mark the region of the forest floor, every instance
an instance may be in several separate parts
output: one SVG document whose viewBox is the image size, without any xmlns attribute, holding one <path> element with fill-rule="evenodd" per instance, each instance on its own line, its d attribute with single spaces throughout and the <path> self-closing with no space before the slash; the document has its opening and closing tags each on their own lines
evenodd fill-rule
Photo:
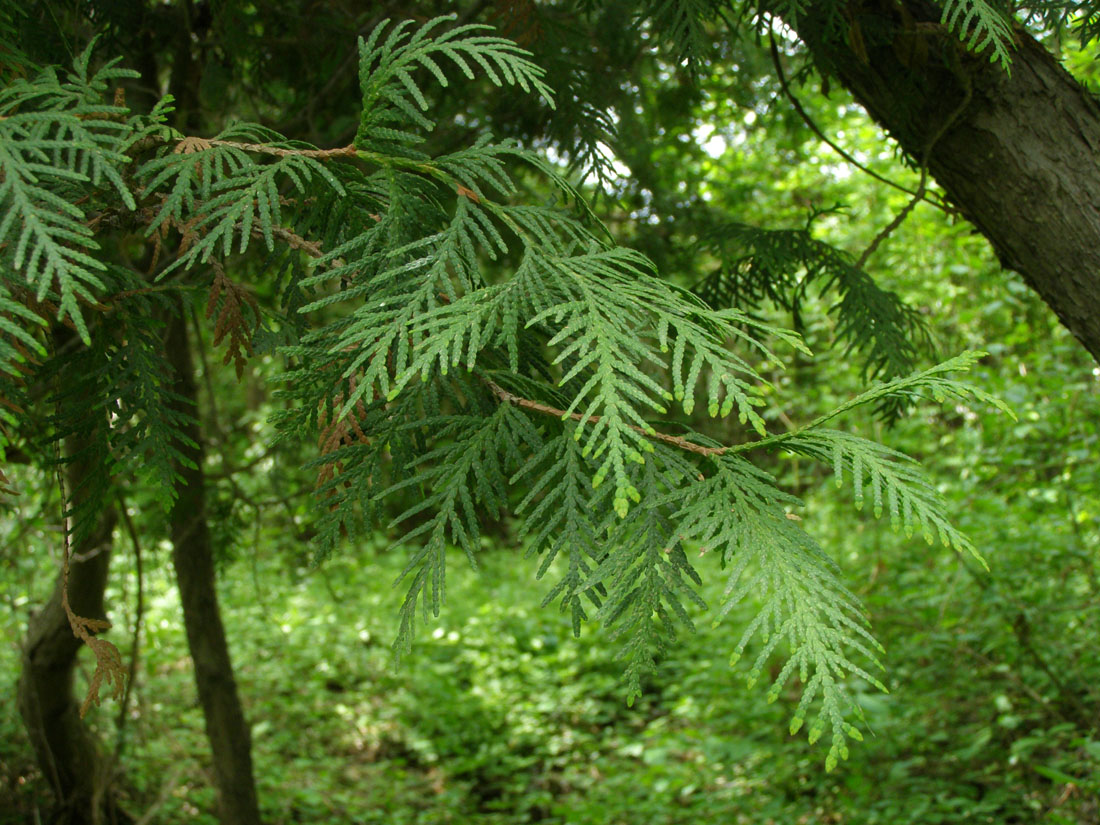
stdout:
<svg viewBox="0 0 1100 825">
<path fill-rule="evenodd" d="M 832 775 L 823 770 L 826 750 L 786 731 L 799 691 L 795 681 L 773 705 L 765 701 L 766 686 L 745 687 L 743 666 L 731 670 L 726 658 L 746 616 L 731 616 L 716 629 L 701 615 L 696 632 L 665 653 L 634 706 L 626 705 L 614 640 L 598 625 L 573 638 L 568 615 L 537 605 L 550 585 L 533 579 L 533 564 L 512 551 L 488 547 L 476 573 L 457 555 L 448 571 L 448 599 L 440 618 L 421 623 L 413 653 L 395 665 L 391 651 L 401 591 L 390 586 L 405 563 L 401 553 L 366 552 L 359 562 L 347 556 L 312 571 L 261 557 L 225 564 L 220 587 L 242 697 L 253 729 L 255 773 L 267 823 L 568 823 L 572 825 L 674 825 L 678 823 L 900 823 L 1045 821 L 1041 796 L 1018 775 L 999 772 L 1011 757 L 986 697 L 963 709 L 947 707 L 950 696 L 925 686 L 957 679 L 947 660 L 927 660 L 888 696 L 857 686 L 869 736 Z M 175 591 L 162 570 L 147 576 L 139 675 L 123 732 L 127 744 L 119 788 L 130 812 L 151 822 L 213 824 L 213 788 Z M 28 762 L 28 747 L 11 700 L 18 663 L 17 645 L 31 600 L 50 580 L 43 571 L 1 617 L 9 643 L 0 650 L 0 673 L 8 674 L 0 719 L 0 824 L 43 822 L 47 803 L 43 779 Z M 110 749 L 117 745 L 117 703 L 107 700 L 87 718 Z M 133 616 L 115 609 L 113 639 L 125 651 Z M 723 578 L 715 565 L 705 594 L 712 605 L 720 595 Z M 952 730 L 943 729 L 959 712 L 979 718 Z M 112 603 L 131 603 L 124 593 L 115 591 Z M 20 586 L 8 579 L 9 597 Z"/>
</svg>

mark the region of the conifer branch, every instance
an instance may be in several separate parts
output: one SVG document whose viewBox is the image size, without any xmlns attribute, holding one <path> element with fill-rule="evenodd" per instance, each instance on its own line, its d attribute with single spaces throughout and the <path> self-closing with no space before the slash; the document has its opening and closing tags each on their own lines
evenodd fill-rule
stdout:
<svg viewBox="0 0 1100 825">
<path fill-rule="evenodd" d="M 302 251 L 314 259 L 322 257 L 324 253 L 320 243 L 307 240 L 291 230 L 281 226 L 272 226 L 272 232 L 273 236 L 285 241 L 291 248 Z M 252 227 L 252 237 L 263 239 L 263 233 L 259 227 Z"/>
<path fill-rule="evenodd" d="M 745 443 L 715 447 L 698 444 L 685 438 L 635 426 L 629 428 L 647 437 L 704 457 L 713 457 L 738 454 L 762 448 L 773 448 L 796 441 L 821 428 L 827 423 L 847 411 L 892 397 L 917 395 L 923 391 L 940 400 L 949 395 L 960 397 L 970 395 L 1010 415 L 1011 411 L 999 400 L 981 391 L 945 377 L 950 372 L 967 370 L 986 353 L 977 351 L 967 351 L 948 361 L 910 376 L 877 385 L 800 427 Z M 598 423 L 599 416 L 587 416 L 561 409 L 519 396 L 488 379 L 486 383 L 495 396 L 502 400 L 531 411 L 563 420 Z"/>
<path fill-rule="evenodd" d="M 933 198 L 924 190 L 923 185 L 914 190 L 887 178 L 859 161 L 825 133 L 810 116 L 790 87 L 783 69 L 775 37 L 774 30 L 769 30 L 770 54 L 782 92 L 808 128 L 823 142 L 831 148 L 846 161 L 861 171 L 884 184 L 909 195 L 916 200 L 923 200 L 948 214 L 952 214 L 953 210 L 938 197 Z"/>
<path fill-rule="evenodd" d="M 562 420 L 568 419 L 579 422 L 600 423 L 600 416 L 586 416 L 576 412 L 572 413 L 519 396 L 504 389 L 492 381 L 487 381 L 487 385 L 497 397 L 504 401 L 526 409 Z M 715 456 L 730 451 L 731 447 L 709 447 L 692 442 L 685 438 L 656 431 L 651 431 L 632 425 L 629 428 L 648 437 L 671 445 L 680 449 L 706 457 Z"/>
<path fill-rule="evenodd" d="M 911 199 L 899 212 L 873 239 L 857 260 L 855 265 L 857 269 L 862 269 L 869 258 L 877 249 L 906 219 L 919 202 L 926 197 L 926 187 L 928 179 L 928 163 L 931 152 L 938 141 L 963 113 L 971 101 L 972 93 L 972 84 L 968 75 L 964 74 L 965 92 L 961 101 L 940 126 L 930 137 L 924 148 L 921 159 L 921 168 L 919 184 Z"/>
<path fill-rule="evenodd" d="M 251 152 L 281 157 L 295 156 L 322 159 L 345 157 L 355 157 L 359 154 L 357 148 L 352 144 L 342 147 L 330 149 L 300 149 L 276 146 L 259 143 L 244 143 L 235 141 L 211 139 L 204 142 L 211 146 L 221 146 Z"/>
<path fill-rule="evenodd" d="M 773 341 L 809 353 L 798 335 L 749 317 L 741 307 L 769 296 L 795 310 L 810 279 L 840 294 L 841 339 L 871 349 L 869 374 L 902 375 L 912 370 L 914 316 L 895 295 L 882 291 L 842 253 L 815 240 L 808 230 L 763 232 L 732 223 L 716 226 L 712 240 L 724 265 L 709 293 L 694 294 L 663 279 L 650 259 L 597 234 L 602 224 L 549 161 L 511 141 L 482 136 L 464 148 L 432 157 L 424 135 L 434 127 L 421 79 L 448 86 L 447 71 L 524 89 L 552 107 L 551 91 L 525 51 L 475 25 L 448 26 L 438 17 L 424 25 L 383 23 L 359 44 L 362 111 L 354 144 L 326 150 L 291 141 L 257 124 L 238 124 L 211 138 L 180 137 L 165 125 L 164 104 L 142 117 L 99 105 L 106 86 L 57 85 L 51 71 L 0 92 L 0 256 L 13 265 L 0 278 L 0 371 L 22 382 L 40 367 L 56 377 L 55 445 L 71 434 L 88 440 L 81 460 L 109 462 L 110 476 L 132 479 L 170 505 L 189 419 L 170 388 L 157 319 L 163 291 L 182 289 L 184 269 L 212 269 L 206 313 L 240 375 L 255 337 L 287 357 L 284 399 L 274 417 L 281 438 L 317 437 L 317 559 L 386 523 L 384 502 L 404 497 L 409 530 L 400 542 L 412 549 L 396 651 L 409 648 L 417 608 L 436 614 L 444 598 L 448 547 L 479 553 L 482 522 L 514 507 L 542 577 L 557 556 L 568 564 L 546 601 L 560 597 L 577 633 L 590 603 L 622 639 L 627 691 L 632 697 L 678 627 L 693 627 L 686 605 L 703 603 L 685 550 L 717 548 L 732 572 L 720 614 L 751 597 L 760 609 L 733 651 L 739 657 L 755 635 L 764 640 L 749 673 L 754 679 L 784 638 L 792 651 L 769 696 L 798 674 L 803 689 L 791 732 L 811 716 L 810 741 L 831 729 L 830 767 L 860 734 L 843 718 L 853 699 L 844 681 L 852 674 L 882 687 L 856 660 L 879 662 L 857 598 L 842 586 L 823 551 L 791 519 L 797 501 L 739 453 L 781 447 L 824 462 L 895 523 L 965 550 L 971 546 L 950 524 L 934 488 L 903 454 L 822 425 L 855 406 L 917 396 L 990 398 L 944 376 L 974 364 L 976 353 L 872 388 L 798 429 L 771 436 L 762 409 L 773 403 L 760 364 L 784 365 L 762 342 Z M 725 447 L 685 428 L 673 436 L 652 426 L 675 405 L 688 417 L 701 402 L 713 418 L 737 417 L 759 440 Z M 67 559 L 106 499 L 101 488 L 68 501 L 57 455 Z M 93 687 L 124 673 L 120 656 L 65 604 L 69 620 L 100 661 Z M 147 278 L 117 260 L 114 234 L 143 224 L 152 251 Z M 512 168 L 526 163 L 576 211 L 525 202 Z M 31 367 L 44 324 L 67 322 L 85 339 Z M 702 33 L 704 3 L 675 20 L 676 31 Z M 182 238 L 173 260 L 158 268 L 165 240 L 178 231 Z M 148 280 L 178 270 L 178 280 L 150 287 Z M 5 422 L 23 411 L 0 397 Z M 86 307 L 113 315 L 82 322 Z"/>
</svg>

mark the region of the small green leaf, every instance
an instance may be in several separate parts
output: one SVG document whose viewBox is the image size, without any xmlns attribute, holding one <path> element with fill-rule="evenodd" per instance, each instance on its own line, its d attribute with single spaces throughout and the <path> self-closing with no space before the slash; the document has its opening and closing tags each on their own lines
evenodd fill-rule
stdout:
<svg viewBox="0 0 1100 825">
<path fill-rule="evenodd" d="M 824 731 L 825 727 L 824 721 L 819 717 L 810 728 L 808 732 L 808 740 L 811 745 L 817 742 Z"/>
</svg>

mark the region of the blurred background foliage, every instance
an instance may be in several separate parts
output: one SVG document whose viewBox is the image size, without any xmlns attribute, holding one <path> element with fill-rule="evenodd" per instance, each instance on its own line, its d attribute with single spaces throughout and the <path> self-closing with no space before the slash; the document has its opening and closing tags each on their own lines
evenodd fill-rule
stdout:
<svg viewBox="0 0 1100 825">
<path fill-rule="evenodd" d="M 455 559 L 448 607 L 399 668 L 390 659 L 400 593 L 390 587 L 406 558 L 384 535 L 312 569 L 310 446 L 273 442 L 273 344 L 260 343 L 240 382 L 206 341 L 198 352 L 225 617 L 254 741 L 260 795 L 268 822 L 505 823 L 814 823 L 1099 822 L 1100 787 L 1100 453 L 1097 367 L 1018 277 L 1000 269 L 986 243 L 963 221 L 923 203 L 867 260 L 867 272 L 916 311 L 930 336 L 915 351 L 918 366 L 969 347 L 990 351 L 972 380 L 1011 405 L 1019 421 L 958 407 L 918 408 L 892 424 L 868 416 L 856 423 L 923 462 L 992 571 L 861 516 L 820 470 L 788 456 L 769 468 L 806 501 L 803 519 L 869 607 L 875 632 L 887 649 L 889 695 L 861 692 L 870 735 L 836 774 L 824 774 L 819 752 L 785 731 L 792 695 L 771 706 L 713 651 L 728 648 L 728 624 L 686 638 L 667 654 L 634 707 L 625 707 L 612 643 L 598 626 L 573 640 L 568 617 L 537 605 L 545 592 L 506 518 L 490 533 L 478 572 Z M 457 82 L 432 100 L 436 145 L 455 149 L 486 129 L 540 146 L 584 183 L 617 240 L 645 251 L 667 276 L 689 287 L 715 271 L 712 232 L 729 223 L 808 232 L 856 258 L 910 198 L 851 166 L 806 125 L 778 83 L 767 42 L 704 36 L 705 58 L 686 63 L 664 48 L 660 25 L 631 26 L 636 3 L 148 3 L 133 2 L 34 5 L 19 22 L 22 47 L 37 60 L 62 62 L 99 32 L 101 58 L 118 55 L 145 76 L 126 92 L 135 107 L 168 90 L 178 98 L 177 127 L 206 135 L 235 118 L 253 119 L 326 147 L 348 143 L 357 125 L 354 37 L 387 16 L 428 18 L 454 8 L 463 20 L 493 23 L 537 54 L 561 103 L 558 114 L 474 82 Z M 122 727 L 109 701 L 88 719 L 113 748 L 123 741 L 122 786 L 131 809 L 159 822 L 214 822 L 206 752 L 163 535 L 141 489 L 127 493 L 135 533 L 120 525 L 116 544 L 144 550 L 143 632 L 134 703 Z M 0 822 L 31 822 L 44 792 L 11 699 L 27 615 L 49 595 L 59 557 L 56 491 L 48 479 L 15 466 L 16 510 L 0 524 L 1 672 L 6 674 L 0 717 Z M 769 376 L 799 403 L 767 410 L 774 431 L 808 421 L 864 387 L 867 362 L 838 339 L 835 297 L 809 288 L 794 307 L 764 300 L 756 311 L 799 328 L 816 354 Z M 845 94 L 805 71 L 792 43 L 777 47 L 793 92 L 818 129 L 875 172 L 911 189 L 917 182 L 880 131 Z M 133 629 L 137 601 L 134 553 L 118 552 L 109 598 L 119 646 Z M 1068 66 L 1094 83 L 1093 55 L 1064 47 Z M 715 560 L 699 559 L 712 603 L 720 594 Z M 532 179 L 530 197 L 549 197 Z"/>
</svg>

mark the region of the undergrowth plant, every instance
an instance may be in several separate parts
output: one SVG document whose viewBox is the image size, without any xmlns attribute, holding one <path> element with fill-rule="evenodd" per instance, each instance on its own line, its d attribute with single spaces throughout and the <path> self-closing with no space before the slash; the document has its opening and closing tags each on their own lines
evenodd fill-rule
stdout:
<svg viewBox="0 0 1100 825">
<path fill-rule="evenodd" d="M 751 683 L 777 651 L 788 654 L 768 697 L 797 677 L 802 689 L 790 729 L 807 721 L 811 742 L 828 732 L 830 770 L 860 735 L 847 682 L 857 677 L 882 689 L 880 653 L 859 602 L 797 516 L 800 503 L 751 459 L 766 451 L 785 451 L 820 460 L 895 527 L 971 554 L 976 550 L 950 523 L 934 488 L 907 456 L 826 424 L 851 409 L 928 397 L 994 399 L 949 377 L 972 366 L 982 353 L 968 352 L 930 369 L 885 381 L 804 427 L 773 435 L 765 424 L 766 404 L 782 403 L 762 375 L 805 347 L 797 335 L 660 277 L 643 254 L 617 246 L 575 188 L 548 161 L 516 143 L 484 137 L 454 152 L 430 155 L 423 138 L 433 128 L 428 86 L 475 75 L 554 105 L 553 93 L 524 50 L 480 25 L 453 25 L 441 17 L 422 25 L 383 23 L 358 44 L 362 111 L 354 143 L 330 150 L 302 144 L 255 124 L 239 123 L 207 139 L 168 126 L 169 97 L 144 114 L 133 112 L 112 84 L 134 74 L 111 63 L 93 71 L 91 45 L 68 70 L 12 65 L 0 101 L 0 444 L 52 443 L 77 434 L 104 466 L 72 515 L 74 532 L 85 531 L 121 481 L 148 485 L 170 504 L 186 422 L 172 393 L 161 330 L 166 314 L 187 311 L 178 296 L 204 295 L 215 338 L 240 374 L 254 350 L 281 352 L 285 362 L 277 424 L 283 439 L 316 439 L 317 559 L 387 524 L 409 556 L 396 652 L 408 652 L 418 615 L 437 614 L 444 600 L 446 550 L 457 545 L 475 564 L 483 519 L 514 513 L 540 579 L 559 555 L 568 560 L 542 600 L 571 613 L 575 632 L 591 617 L 621 636 L 627 696 L 633 698 L 678 629 L 693 627 L 688 604 L 702 606 L 698 556 L 716 556 L 728 582 L 715 621 L 746 601 L 757 615 L 733 637 L 731 660 L 748 653 Z M 696 406 L 744 425 L 744 439 L 723 445 L 685 423 Z M 897 363 L 911 357 L 903 334 L 875 328 L 872 362 Z M 824 261 L 822 278 L 844 278 L 858 319 L 862 283 L 848 261 Z M 545 180 L 558 194 L 552 204 L 524 195 L 518 178 Z"/>
</svg>

